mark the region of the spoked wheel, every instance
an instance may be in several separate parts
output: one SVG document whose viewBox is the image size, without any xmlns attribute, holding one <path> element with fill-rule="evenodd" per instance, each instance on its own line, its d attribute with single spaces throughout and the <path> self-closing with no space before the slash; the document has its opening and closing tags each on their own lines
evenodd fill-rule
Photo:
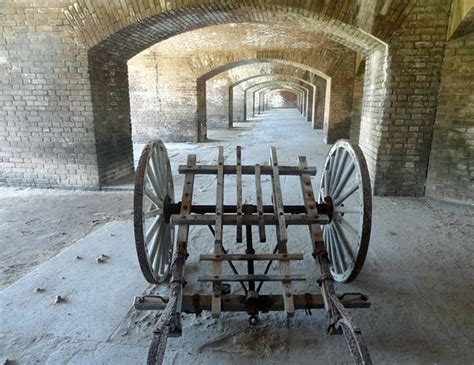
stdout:
<svg viewBox="0 0 474 365">
<path fill-rule="evenodd" d="M 323 227 L 323 235 L 325 244 L 331 264 L 331 271 L 335 280 L 339 282 L 350 282 L 354 280 L 362 269 L 367 253 L 370 238 L 372 209 L 371 186 L 366 161 L 360 148 L 345 140 L 339 140 L 333 146 L 329 152 L 325 162 L 320 185 L 319 200 L 320 204 L 326 202 L 331 208 L 331 221 Z"/>
<path fill-rule="evenodd" d="M 170 270 L 174 241 L 174 229 L 169 223 L 167 212 L 169 205 L 174 202 L 174 192 L 171 168 L 166 148 L 160 139 L 147 143 L 143 149 L 136 172 L 134 195 L 134 229 L 136 246 L 140 267 L 147 281 L 154 284 L 160 283 L 166 280 Z"/>
</svg>

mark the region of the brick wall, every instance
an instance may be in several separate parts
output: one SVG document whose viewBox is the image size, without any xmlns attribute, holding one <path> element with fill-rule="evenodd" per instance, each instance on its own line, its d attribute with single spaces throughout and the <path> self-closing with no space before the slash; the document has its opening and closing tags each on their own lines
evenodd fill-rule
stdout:
<svg viewBox="0 0 474 365">
<path fill-rule="evenodd" d="M 117 59 L 112 55 L 90 52 L 89 57 L 91 95 L 93 106 L 94 126 L 97 160 L 99 175 L 99 181 L 101 185 L 129 174 L 133 172 L 133 149 L 131 137 L 130 112 L 130 105 L 128 89 L 127 63 L 121 59 Z"/>
<path fill-rule="evenodd" d="M 131 114 L 131 119 L 134 142 L 144 143 L 143 142 L 158 138 L 168 141 L 180 142 L 185 141 L 195 141 L 197 137 L 196 115 L 197 101 L 196 78 L 187 58 L 179 58 L 159 57 L 153 53 L 136 56 L 128 62 L 129 71 Z"/>
<path fill-rule="evenodd" d="M 207 129 L 229 128 L 231 124 L 229 120 L 229 93 L 230 81 L 226 75 L 218 77 L 215 77 L 207 81 L 206 90 L 207 94 L 206 99 L 207 104 L 206 109 L 206 121 Z"/>
<path fill-rule="evenodd" d="M 466 36 L 449 41 L 446 47 L 442 70 L 441 85 L 435 122 L 426 189 L 426 194 L 434 197 L 474 204 L 474 93 L 473 89 L 474 81 L 474 32 Z"/>
<path fill-rule="evenodd" d="M 314 81 L 316 86 L 316 92 L 315 113 L 315 117 L 313 125 L 313 128 L 318 129 L 322 129 L 324 124 L 325 116 L 325 110 L 326 104 L 325 106 L 326 100 L 325 102 L 326 94 L 326 80 L 317 77 Z M 328 121 L 329 124 L 329 118 Z"/>
<path fill-rule="evenodd" d="M 268 108 L 297 108 L 297 94 L 289 91 L 281 90 L 276 91 L 272 92 L 268 95 L 267 102 Z"/>
<path fill-rule="evenodd" d="M 334 72 L 331 76 L 331 90 L 329 108 L 329 119 L 325 121 L 323 128 L 326 143 L 331 144 L 339 139 L 348 138 L 350 134 L 351 116 L 353 93 L 354 78 L 355 58 L 355 53 L 349 52 L 344 58 L 340 60 Z"/>
<path fill-rule="evenodd" d="M 71 2 L 58 0 L 50 4 L 44 3 L 44 7 L 40 7 L 36 1 L 3 1 L 0 8 L 0 184 L 5 185 L 47 187 L 60 187 L 97 189 L 99 183 L 96 151 L 93 109 L 89 79 L 87 50 L 77 46 L 77 37 L 67 22 L 62 11 Z"/>
<path fill-rule="evenodd" d="M 0 8 L 1 31 L 0 80 L 1 121 L 7 128 L 0 133 L 0 184 L 97 188 L 99 184 L 131 171 L 131 150 L 130 105 L 136 101 L 128 98 L 129 81 L 127 77 L 126 61 L 152 44 L 192 29 L 231 22 L 257 22 L 271 25 L 276 23 L 295 28 L 293 34 L 310 29 L 367 56 L 361 115 L 360 143 L 366 155 L 377 194 L 416 195 L 423 194 L 434 122 L 446 31 L 448 0 L 421 0 L 412 8 L 413 1 L 388 3 L 382 7 L 381 2 L 347 3 L 347 7 L 331 6 L 326 3 L 298 2 L 290 5 L 286 2 L 210 2 L 207 7 L 184 8 L 183 2 L 151 2 L 145 6 L 134 1 L 108 2 L 106 6 L 100 2 L 79 3 L 63 14 L 73 0 L 44 1 L 6 1 Z M 331 76 L 336 98 L 324 100 L 333 103 L 336 117 L 327 122 L 328 140 L 348 135 L 346 107 L 351 99 L 346 97 L 333 67 L 339 58 L 338 50 L 309 49 L 304 50 L 271 48 L 265 50 L 253 49 L 243 54 L 227 54 L 214 58 L 200 56 L 184 61 L 170 56 L 155 72 L 164 87 L 158 91 L 155 100 L 161 111 L 154 122 L 158 129 L 167 122 L 171 131 L 165 138 L 177 140 L 195 140 L 205 136 L 205 85 L 196 85 L 197 78 L 214 68 L 239 60 L 264 59 L 278 59 L 305 66 L 308 70 L 319 69 Z M 377 39 L 362 32 L 360 28 L 387 42 L 390 56 L 385 71 L 385 51 Z M 285 12 L 279 9 L 277 4 L 285 4 Z M 312 15 L 326 13 L 327 18 Z M 339 21 L 349 21 L 343 27 Z M 169 9 L 172 13 L 160 14 Z"/>
<path fill-rule="evenodd" d="M 387 95 L 385 105 L 377 158 L 376 193 L 384 195 L 407 195 L 420 196 L 424 195 L 425 184 L 440 81 L 449 11 L 449 0 L 425 0 L 415 5 L 402 27 L 389 43 Z"/>
<path fill-rule="evenodd" d="M 364 79 L 363 74 L 355 76 L 354 80 L 353 95 L 352 107 L 351 116 L 350 139 L 353 143 L 358 144 L 359 142 L 360 127 L 363 96 Z"/>
</svg>

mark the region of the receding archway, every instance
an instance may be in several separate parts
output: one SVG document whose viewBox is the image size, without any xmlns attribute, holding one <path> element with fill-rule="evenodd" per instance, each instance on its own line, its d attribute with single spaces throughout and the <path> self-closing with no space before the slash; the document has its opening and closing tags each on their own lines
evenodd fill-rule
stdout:
<svg viewBox="0 0 474 365">
<path fill-rule="evenodd" d="M 234 121 L 234 117 L 237 115 L 236 120 L 245 120 L 247 105 L 244 101 L 244 89 L 245 89 L 254 83 L 264 80 L 268 80 L 277 78 L 284 79 L 288 79 L 302 82 L 309 86 L 309 100 L 307 104 L 307 120 L 311 122 L 314 129 L 316 117 L 315 114 L 315 105 L 319 91 L 317 91 L 315 82 L 311 82 L 312 77 L 308 77 L 308 80 L 303 78 L 281 73 L 272 74 L 258 74 L 244 78 L 234 83 L 229 86 L 229 121 Z M 240 91 L 242 95 L 240 95 L 235 91 Z M 238 107 L 242 105 L 242 108 Z"/>
</svg>

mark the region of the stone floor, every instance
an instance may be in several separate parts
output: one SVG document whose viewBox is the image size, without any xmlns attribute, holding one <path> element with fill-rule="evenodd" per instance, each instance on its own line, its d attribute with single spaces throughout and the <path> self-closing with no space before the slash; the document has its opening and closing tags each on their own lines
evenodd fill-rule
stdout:
<svg viewBox="0 0 474 365">
<path fill-rule="evenodd" d="M 350 311 L 362 331 L 375 364 L 474 364 L 474 257 L 473 252 L 474 208 L 428 199 L 374 197 L 373 231 L 367 261 L 358 279 L 352 284 L 338 286 L 339 291 L 359 291 L 371 295 L 372 308 Z M 0 359 L 8 359 L 20 364 L 44 363 L 49 364 L 127 364 L 144 363 L 156 316 L 153 312 L 136 312 L 132 306 L 133 296 L 149 292 L 166 294 L 166 286 L 149 287 L 140 272 L 136 258 L 131 220 L 109 222 L 66 248 L 0 292 Z M 344 364 L 351 362 L 343 337 L 325 335 L 326 324 L 322 312 L 314 311 L 312 317 L 300 312 L 288 322 L 283 313 L 263 314 L 259 325 L 250 328 L 245 314 L 225 313 L 219 321 L 205 313 L 200 317 L 183 315 L 183 337 L 169 340 L 165 363 L 170 364 Z M 322 131 L 312 129 L 294 110 L 274 110 L 251 122 L 239 125 L 231 130 L 210 132 L 210 142 L 202 144 L 167 144 L 174 173 L 189 153 L 196 153 L 200 163 L 213 163 L 217 156 L 216 146 L 223 145 L 227 159 L 233 162 L 235 145 L 243 145 L 242 160 L 248 164 L 268 162 L 269 146 L 278 146 L 280 164 L 294 164 L 298 155 L 307 155 L 309 164 L 320 169 L 329 148 L 322 141 Z M 206 228 L 191 228 L 189 248 L 190 254 L 186 272 L 187 292 L 207 293 L 210 288 L 195 280 L 198 273 L 209 272 L 209 266 L 197 263 L 197 254 L 211 251 L 212 239 Z M 306 230 L 289 228 L 289 245 L 290 252 L 305 252 L 305 260 L 292 266 L 293 271 L 307 273 L 309 280 L 293 286 L 297 292 L 317 291 L 317 275 Z M 216 180 L 208 176 L 196 179 L 196 202 L 213 204 Z M 299 186 L 294 178 L 281 178 L 286 204 L 301 204 Z M 267 252 L 273 249 L 275 231 L 269 229 L 267 242 L 255 245 L 258 252 Z M 228 244 L 235 241 L 233 231 L 226 229 L 225 241 L 232 252 L 242 252 L 244 244 Z M 254 202 L 253 180 L 244 178 L 244 197 L 247 202 Z M 226 182 L 227 203 L 231 204 L 236 182 L 229 178 Z M 270 200 L 270 180 L 264 179 L 263 186 L 266 202 Z M 175 176 L 175 192 L 178 199 L 183 177 Z M 266 292 L 279 293 L 279 285 L 267 285 Z M 108 257 L 99 265 L 95 259 L 103 253 Z M 319 186 L 319 173 L 313 180 L 313 187 Z M 63 302 L 54 304 L 57 294 L 64 298 Z M 40 205 L 33 214 L 42 214 Z M 131 199 L 128 194 L 119 199 Z"/>
</svg>

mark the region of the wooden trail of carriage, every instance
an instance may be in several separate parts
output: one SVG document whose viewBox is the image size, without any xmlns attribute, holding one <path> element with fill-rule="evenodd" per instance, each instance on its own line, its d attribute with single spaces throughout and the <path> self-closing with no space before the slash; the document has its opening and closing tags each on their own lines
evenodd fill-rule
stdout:
<svg viewBox="0 0 474 365">
<path fill-rule="evenodd" d="M 135 308 L 142 310 L 162 310 L 148 356 L 148 364 L 162 363 L 166 347 L 167 338 L 181 335 L 181 313 L 199 314 L 203 311 L 210 311 L 213 317 L 219 317 L 222 311 L 246 311 L 251 325 L 258 323 L 258 314 L 273 311 L 285 311 L 289 318 L 298 310 L 323 309 L 327 318 L 329 334 L 342 334 L 356 364 L 370 364 L 371 360 L 359 330 L 345 308 L 366 308 L 370 306 L 367 296 L 357 293 L 336 294 L 335 282 L 347 283 L 353 281 L 362 269 L 367 253 L 371 227 L 371 186 L 365 160 L 359 147 L 344 140 L 336 142 L 326 158 L 318 192 L 313 191 L 311 176 L 316 176 L 316 168 L 307 166 L 306 157 L 299 156 L 296 166 L 279 166 L 276 149 L 272 146 L 269 165 L 243 165 L 241 161 L 241 147 L 236 148 L 235 164 L 226 164 L 223 147 L 219 147 L 217 165 L 197 165 L 195 155 L 188 156 L 186 165 L 179 166 L 179 174 L 185 174 L 181 202 L 175 202 L 171 165 L 164 145 L 159 139 L 145 146 L 138 165 L 134 195 L 134 223 L 137 252 L 143 274 L 150 283 L 157 284 L 169 280 L 169 294 L 166 298 L 159 296 L 143 296 L 135 298 Z M 183 294 L 189 230 L 191 225 L 209 226 L 214 245 L 212 254 L 201 254 L 199 260 L 212 266 L 212 274 L 199 276 L 196 280 L 209 283 L 209 294 Z M 306 226 L 312 243 L 311 251 L 320 275 L 291 272 L 291 262 L 304 259 L 303 253 L 290 253 L 291 241 L 287 231 L 290 225 Z M 193 197 L 195 176 L 200 174 L 216 175 L 216 205 L 193 205 Z M 298 178 L 303 201 L 302 205 L 283 205 L 280 176 L 294 176 Z M 276 239 L 273 252 L 256 253 L 253 240 L 253 230 L 258 231 L 259 242 L 266 242 L 266 226 L 275 226 Z M 242 198 L 242 175 L 255 176 L 255 203 L 244 204 Z M 236 205 L 224 205 L 225 175 L 234 175 L 236 183 Z M 291 283 L 303 280 L 316 280 L 320 288 L 320 293 L 294 293 Z M 235 226 L 235 239 L 238 243 L 245 242 L 245 252 L 230 253 L 235 242 L 224 242 L 223 233 L 226 226 Z M 263 175 L 271 176 L 272 187 L 272 205 L 263 205 L 262 180 Z M 281 282 L 281 294 L 263 294 L 262 288 L 266 282 Z M 264 272 L 256 272 L 256 261 L 266 262 Z M 237 267 L 236 262 L 244 262 L 245 272 L 238 272 Z M 242 294 L 235 295 L 230 288 L 239 285 Z M 233 274 L 224 274 L 223 265 L 228 265 Z M 271 272 L 272 263 L 277 263 L 278 272 Z"/>
</svg>

